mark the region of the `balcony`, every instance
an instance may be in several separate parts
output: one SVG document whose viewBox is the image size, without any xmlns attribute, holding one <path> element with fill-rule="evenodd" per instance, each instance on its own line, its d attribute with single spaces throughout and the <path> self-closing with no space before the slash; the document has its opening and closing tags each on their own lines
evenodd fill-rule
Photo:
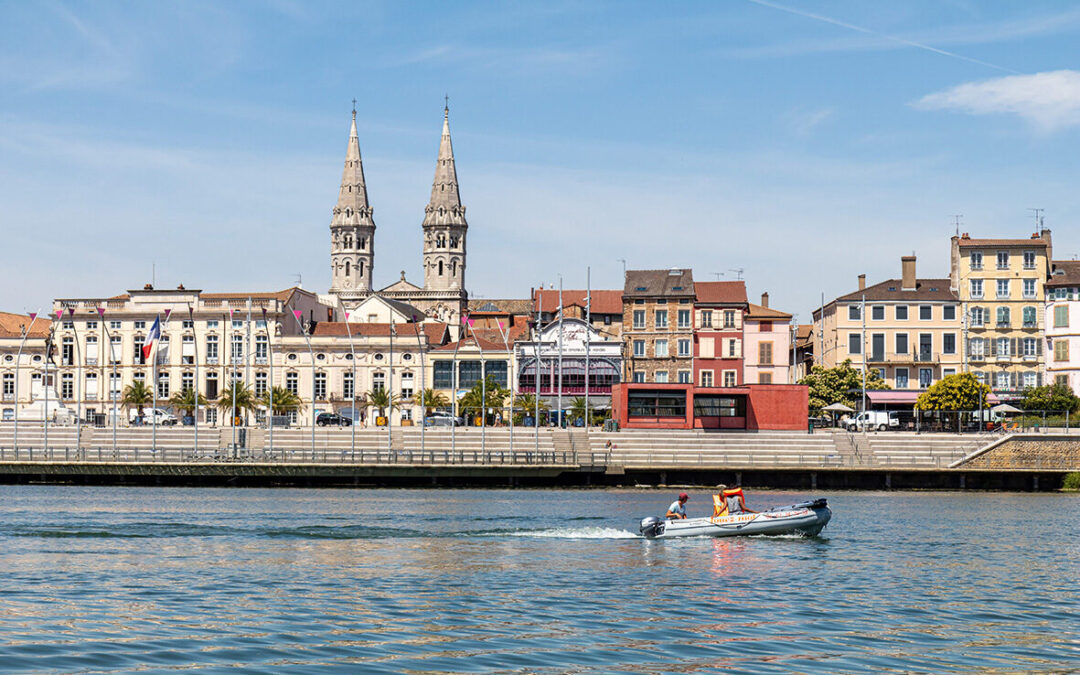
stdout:
<svg viewBox="0 0 1080 675">
<path fill-rule="evenodd" d="M 927 351 L 926 351 L 899 354 L 895 353 L 870 353 L 867 358 L 867 363 L 872 364 L 903 364 L 926 363 L 935 363 L 939 361 L 940 354 Z"/>
<path fill-rule="evenodd" d="M 14 401 L 15 397 L 14 398 L 14 393 L 3 393 L 2 398 L 3 401 L 6 402 Z"/>
</svg>

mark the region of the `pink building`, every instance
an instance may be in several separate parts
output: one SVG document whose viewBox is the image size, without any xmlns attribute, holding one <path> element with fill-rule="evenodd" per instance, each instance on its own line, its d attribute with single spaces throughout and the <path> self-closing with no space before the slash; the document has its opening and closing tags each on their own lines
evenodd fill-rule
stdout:
<svg viewBox="0 0 1080 675">
<path fill-rule="evenodd" d="M 1045 317 L 1046 347 L 1046 378 L 1040 377 L 1038 383 L 1065 383 L 1075 392 L 1080 392 L 1080 261 L 1053 261 L 1051 279 L 1044 284 L 1046 295 Z"/>
<path fill-rule="evenodd" d="M 762 294 L 761 305 L 749 303 L 749 310 L 745 316 L 743 325 L 744 359 L 744 376 L 746 384 L 791 384 L 789 357 L 791 346 L 791 325 L 792 315 L 768 307 L 769 297 L 767 292 Z"/>
</svg>

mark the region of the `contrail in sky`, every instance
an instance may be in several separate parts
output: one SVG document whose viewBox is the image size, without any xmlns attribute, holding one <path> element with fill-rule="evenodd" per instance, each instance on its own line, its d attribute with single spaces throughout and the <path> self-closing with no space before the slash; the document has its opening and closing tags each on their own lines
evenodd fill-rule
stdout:
<svg viewBox="0 0 1080 675">
<path fill-rule="evenodd" d="M 1014 74 L 1020 74 L 1018 71 L 948 51 L 907 39 L 890 35 L 821 15 L 792 8 L 765 0 L 746 0 L 749 2 L 799 16 L 819 21 L 888 40 L 934 53 Z"/>
</svg>

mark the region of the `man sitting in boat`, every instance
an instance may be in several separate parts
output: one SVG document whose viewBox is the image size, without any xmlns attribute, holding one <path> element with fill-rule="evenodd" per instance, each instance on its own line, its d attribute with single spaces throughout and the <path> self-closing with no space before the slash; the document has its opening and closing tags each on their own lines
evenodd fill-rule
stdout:
<svg viewBox="0 0 1080 675">
<path fill-rule="evenodd" d="M 670 505 L 665 517 L 670 520 L 675 519 L 687 519 L 685 504 L 688 499 L 688 494 L 684 492 L 679 495 L 677 500 Z"/>
<path fill-rule="evenodd" d="M 729 489 L 725 486 L 721 485 L 721 489 L 720 493 L 713 496 L 714 506 L 713 518 L 729 515 L 733 515 L 750 511 L 745 507 L 744 493 L 739 485 Z"/>
</svg>

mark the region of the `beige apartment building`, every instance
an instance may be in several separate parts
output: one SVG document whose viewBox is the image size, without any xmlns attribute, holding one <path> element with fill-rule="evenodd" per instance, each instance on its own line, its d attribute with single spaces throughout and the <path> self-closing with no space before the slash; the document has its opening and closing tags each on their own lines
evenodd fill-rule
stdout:
<svg viewBox="0 0 1080 675">
<path fill-rule="evenodd" d="M 891 388 L 899 390 L 924 390 L 944 376 L 960 372 L 963 366 L 962 357 L 963 326 L 959 300 L 948 279 L 919 279 L 916 275 L 916 256 L 905 256 L 901 258 L 901 276 L 867 287 L 864 275 L 860 275 L 858 290 L 840 297 L 814 311 L 813 348 L 816 364 L 833 367 L 847 359 L 855 366 L 875 370 Z"/>
<path fill-rule="evenodd" d="M 626 274 L 623 296 L 622 336 L 624 344 L 625 381 L 657 383 L 693 383 L 693 353 L 695 288 L 691 269 L 672 269 L 668 270 L 629 270 Z"/>
<path fill-rule="evenodd" d="M 1044 229 L 1026 239 L 973 239 L 966 233 L 952 238 L 950 286 L 957 293 L 967 320 L 966 368 L 1000 395 L 1017 396 L 1025 388 L 1041 385 L 1045 362 L 1043 344 L 1045 284 L 1049 278 L 1052 247 L 1050 230 Z"/>
</svg>

